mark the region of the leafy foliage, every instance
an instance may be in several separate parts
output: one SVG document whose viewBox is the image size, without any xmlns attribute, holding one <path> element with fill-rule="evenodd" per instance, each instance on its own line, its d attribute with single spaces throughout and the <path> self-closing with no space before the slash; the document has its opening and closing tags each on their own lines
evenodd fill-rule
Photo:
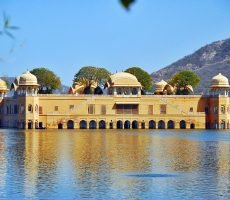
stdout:
<svg viewBox="0 0 230 200">
<path fill-rule="evenodd" d="M 120 0 L 121 4 L 127 9 L 129 9 L 130 5 L 136 1 L 134 0 Z"/>
<path fill-rule="evenodd" d="M 104 68 L 99 68 L 91 66 L 84 66 L 86 67 L 83 67 L 75 74 L 74 78 L 74 82 L 78 82 L 85 85 L 87 88 L 87 86 L 91 86 L 92 84 L 96 83 L 100 86 L 104 85 L 109 78 L 109 77 L 111 73 L 107 70 Z"/>
<path fill-rule="evenodd" d="M 52 94 L 52 91 L 61 87 L 61 82 L 59 77 L 55 75 L 52 71 L 46 68 L 36 68 L 31 71 L 30 72 L 36 76 L 38 81 L 39 87 L 39 93 L 42 94 Z"/>
<path fill-rule="evenodd" d="M 169 82 L 170 85 L 177 87 L 177 94 L 187 94 L 189 93 L 187 89 L 186 90 L 186 86 L 191 85 L 193 87 L 195 87 L 199 84 L 200 80 L 199 76 L 197 76 L 194 72 L 187 70 L 181 70 L 174 75 Z"/>
<path fill-rule="evenodd" d="M 152 79 L 150 75 L 145 71 L 142 69 L 138 67 L 132 67 L 127 69 L 124 71 L 134 75 L 135 77 L 136 75 L 136 77 L 141 84 L 144 89 L 146 90 L 150 90 L 152 87 Z"/>
</svg>

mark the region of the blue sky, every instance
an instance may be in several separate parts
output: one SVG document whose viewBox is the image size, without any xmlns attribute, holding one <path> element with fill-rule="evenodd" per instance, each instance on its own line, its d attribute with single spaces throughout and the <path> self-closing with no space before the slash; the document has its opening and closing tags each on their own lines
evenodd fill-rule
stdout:
<svg viewBox="0 0 230 200">
<path fill-rule="evenodd" d="M 121 71 L 131 66 L 139 66 L 150 73 L 166 66 L 205 45 L 214 41 L 228 38 L 230 33 L 230 0 L 137 0 L 128 12 L 120 5 L 118 0 L 68 0 L 64 1 L 58 0 L 0 0 L 0 12 L 4 12 L 10 16 L 12 24 L 19 26 L 20 30 L 14 32 L 15 40 L 10 39 L 5 36 L 0 36 L 0 75 L 15 76 L 20 74 L 28 69 L 30 70 L 36 67 L 47 67 L 54 71 L 61 79 L 64 84 L 71 85 L 75 73 L 83 66 L 91 65 L 106 68 L 112 72 Z"/>
</svg>

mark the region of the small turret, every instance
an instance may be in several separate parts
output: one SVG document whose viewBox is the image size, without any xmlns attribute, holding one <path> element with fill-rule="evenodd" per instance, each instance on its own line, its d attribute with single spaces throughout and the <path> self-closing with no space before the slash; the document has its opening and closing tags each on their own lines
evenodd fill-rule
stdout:
<svg viewBox="0 0 230 200">
<path fill-rule="evenodd" d="M 230 87 L 229 83 L 228 78 L 224 76 L 220 73 L 219 74 L 213 77 L 211 81 L 211 84 L 210 89 L 212 94 L 215 95 L 221 95 L 228 96 L 228 92 Z"/>
<path fill-rule="evenodd" d="M 8 91 L 6 82 L 4 80 L 0 79 L 0 98 L 3 98 Z"/>
</svg>

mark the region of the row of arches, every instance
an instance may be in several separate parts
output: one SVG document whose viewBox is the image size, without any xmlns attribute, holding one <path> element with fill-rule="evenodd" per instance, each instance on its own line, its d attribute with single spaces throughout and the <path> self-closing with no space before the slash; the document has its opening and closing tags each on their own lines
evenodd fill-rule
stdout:
<svg viewBox="0 0 230 200">
<path fill-rule="evenodd" d="M 166 124 L 165 121 L 161 120 L 156 124 L 157 123 L 153 120 L 150 120 L 149 123 L 149 129 L 156 129 L 157 126 L 159 130 L 160 129 L 174 129 L 175 127 L 175 122 L 173 120 L 169 120 Z M 186 129 L 186 122 L 185 120 L 181 120 L 179 123 L 179 128 L 182 129 Z M 195 124 L 193 123 L 190 124 L 190 129 L 195 129 Z"/>
<path fill-rule="evenodd" d="M 136 120 L 132 121 L 132 123 L 128 120 L 127 119 L 124 123 L 124 126 L 123 126 L 123 122 L 120 120 L 118 121 L 117 122 L 117 129 L 123 129 L 123 128 L 124 127 L 124 129 L 128 129 L 132 128 L 133 129 L 138 129 L 138 122 Z"/>
<path fill-rule="evenodd" d="M 99 128 L 100 129 L 105 129 L 106 127 L 106 122 L 103 120 L 99 121 L 98 126 L 97 128 L 97 123 L 95 120 L 91 120 L 88 125 L 86 120 L 81 120 L 79 125 L 80 127 L 80 129 L 87 129 L 87 128 L 91 129 L 95 129 Z M 74 129 L 74 122 L 73 120 L 69 120 L 68 122 L 67 120 L 67 129 Z M 58 124 L 58 129 L 62 129 L 63 128 L 63 124 L 61 123 Z"/>
<path fill-rule="evenodd" d="M 140 128 L 137 120 L 131 121 L 127 120 L 123 122 L 122 120 L 118 120 L 115 125 L 112 121 L 109 124 L 109 128 L 111 129 L 115 128 L 120 129 L 139 129 L 137 128 L 145 129 L 145 121 L 141 122 L 141 126 Z M 96 128 L 102 129 L 106 129 L 106 124 L 105 120 L 100 120 L 98 124 L 97 123 L 95 120 L 91 120 L 88 124 L 86 120 L 81 120 L 79 124 L 79 128 L 82 129 L 88 129 L 86 128 L 93 129 L 98 129 Z M 150 129 L 157 129 L 155 128 L 162 129 L 174 129 L 175 127 L 175 121 L 171 120 L 170 120 L 167 122 L 160 120 L 157 124 L 154 120 L 150 120 L 148 123 L 149 130 Z M 179 123 L 179 128 L 182 129 L 186 129 L 186 127 L 187 125 L 185 120 L 181 120 Z M 74 121 L 72 120 L 68 120 L 67 123 L 67 128 L 70 129 L 74 129 Z M 190 129 L 195 129 L 195 124 L 193 123 L 190 124 Z M 63 128 L 63 124 L 61 123 L 58 124 L 58 129 L 62 129 Z M 113 126 L 116 125 L 116 127 Z"/>
</svg>

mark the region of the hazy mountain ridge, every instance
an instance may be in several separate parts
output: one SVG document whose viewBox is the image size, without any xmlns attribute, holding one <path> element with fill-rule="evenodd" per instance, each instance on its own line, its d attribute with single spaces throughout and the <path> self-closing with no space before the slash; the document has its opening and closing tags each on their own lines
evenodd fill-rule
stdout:
<svg viewBox="0 0 230 200">
<path fill-rule="evenodd" d="M 210 84 L 211 78 L 219 73 L 221 73 L 230 78 L 230 38 L 225 40 L 217 41 L 203 47 L 199 49 L 193 53 L 175 62 L 170 65 L 155 72 L 151 74 L 153 78 L 154 82 L 160 81 L 162 79 L 167 80 L 178 71 L 184 69 L 191 70 L 195 72 L 196 74 L 200 76 L 201 80 L 200 85 L 194 90 L 198 93 L 206 92 Z"/>
</svg>

